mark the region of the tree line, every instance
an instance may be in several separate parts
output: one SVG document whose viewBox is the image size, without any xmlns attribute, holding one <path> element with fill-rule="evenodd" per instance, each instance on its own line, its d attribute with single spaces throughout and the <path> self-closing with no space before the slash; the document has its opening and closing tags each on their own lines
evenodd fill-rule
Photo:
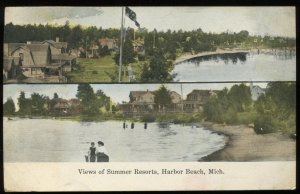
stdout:
<svg viewBox="0 0 300 194">
<path fill-rule="evenodd" d="M 29 98 L 26 98 L 24 91 L 21 91 L 17 101 L 19 109 L 16 112 L 16 107 L 14 101 L 9 97 L 3 105 L 3 114 L 7 116 L 61 116 L 54 107 L 63 101 L 64 99 L 59 98 L 58 94 L 54 92 L 53 98 L 48 98 L 50 97 L 35 92 L 31 94 Z M 76 112 L 76 114 L 86 116 L 93 116 L 102 114 L 104 112 L 115 111 L 116 107 L 111 104 L 111 99 L 101 90 L 97 90 L 95 93 L 93 89 L 89 84 L 79 84 L 77 90 L 76 98 L 81 102 L 78 107 L 74 111 L 75 107 L 70 106 L 70 111 L 69 115 L 75 115 L 72 113 Z"/>
<path fill-rule="evenodd" d="M 258 133 L 262 134 L 264 133 L 279 132 L 291 134 L 295 134 L 296 130 L 296 86 L 295 82 L 269 82 L 264 93 L 254 102 L 252 101 L 250 88 L 244 84 L 236 85 L 232 86 L 230 90 L 226 88 L 217 93 L 217 95 L 211 97 L 204 106 L 203 115 L 207 120 L 219 123 L 238 124 L 254 124 L 254 130 Z"/>
</svg>

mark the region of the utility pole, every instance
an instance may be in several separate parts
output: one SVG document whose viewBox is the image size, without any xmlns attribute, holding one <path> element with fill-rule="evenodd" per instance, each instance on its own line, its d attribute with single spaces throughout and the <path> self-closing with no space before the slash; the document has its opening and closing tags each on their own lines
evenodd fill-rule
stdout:
<svg viewBox="0 0 300 194">
<path fill-rule="evenodd" d="M 183 111 L 183 91 L 182 82 L 181 84 L 181 101 L 182 113 Z"/>
<path fill-rule="evenodd" d="M 86 43 L 85 41 L 86 50 L 85 48 L 86 52 L 86 59 L 88 55 L 87 46 L 87 38 L 89 37 L 86 37 Z"/>
<path fill-rule="evenodd" d="M 155 48 L 155 34 L 156 30 L 154 28 L 154 37 L 153 44 L 153 48 Z"/>
<path fill-rule="evenodd" d="M 121 30 L 120 41 L 120 50 L 119 65 L 119 82 L 121 82 L 122 68 L 122 55 L 123 39 L 123 23 L 124 7 L 122 7 L 122 11 L 121 24 L 121 28 L 120 32 Z"/>
</svg>

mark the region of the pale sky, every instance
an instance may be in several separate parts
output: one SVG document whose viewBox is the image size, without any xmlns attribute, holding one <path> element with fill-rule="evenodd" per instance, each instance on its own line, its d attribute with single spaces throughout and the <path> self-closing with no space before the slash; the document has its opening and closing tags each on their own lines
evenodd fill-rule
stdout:
<svg viewBox="0 0 300 194">
<path fill-rule="evenodd" d="M 35 92 L 48 96 L 52 99 L 55 92 L 57 93 L 59 97 L 66 99 L 76 98 L 77 88 L 78 84 L 10 84 L 8 85 L 4 85 L 3 90 L 3 103 L 10 97 L 14 100 L 16 107 L 18 110 L 17 99 L 19 96 L 21 91 L 24 91 L 27 98 L 29 98 L 31 94 Z M 147 89 L 152 91 L 158 89 L 162 84 L 91 84 L 95 92 L 100 88 L 106 95 L 111 97 L 113 102 L 118 103 L 122 103 L 122 101 L 129 101 L 129 91 L 141 90 L 146 91 Z M 184 100 L 187 94 L 191 92 L 194 89 L 205 89 L 220 90 L 225 87 L 229 88 L 233 85 L 239 83 L 184 83 L 182 84 Z M 175 91 L 181 95 L 181 84 L 163 84 L 170 90 Z M 254 85 L 258 85 L 263 88 L 267 87 L 267 83 L 263 82 L 258 83 L 254 83 Z"/>
<path fill-rule="evenodd" d="M 169 29 L 174 30 L 192 30 L 200 28 L 205 32 L 213 32 L 220 33 L 228 30 L 231 32 L 238 32 L 242 30 L 248 30 L 251 35 L 265 35 L 291 37 L 296 37 L 296 30 L 295 7 L 281 6 L 283 7 L 251 7 L 246 7 L 130 7 L 137 14 L 137 20 L 141 26 L 151 30 L 155 28 L 160 31 Z M 15 24 L 64 24 L 68 19 L 71 25 L 78 24 L 85 26 L 91 25 L 104 28 L 120 28 L 121 18 L 121 7 L 7 7 L 5 10 L 5 24 L 12 22 Z M 136 28 L 132 21 L 126 18 L 125 25 Z"/>
</svg>

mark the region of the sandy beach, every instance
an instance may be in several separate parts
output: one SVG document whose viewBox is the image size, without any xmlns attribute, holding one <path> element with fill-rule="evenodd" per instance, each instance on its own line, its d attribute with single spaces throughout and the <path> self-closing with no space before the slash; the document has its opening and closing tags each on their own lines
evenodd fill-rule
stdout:
<svg viewBox="0 0 300 194">
<path fill-rule="evenodd" d="M 226 136 L 226 144 L 224 148 L 213 153 L 203 158 L 198 161 L 240 161 L 238 162 L 247 161 L 296 161 L 296 141 L 286 136 L 276 133 L 269 134 L 257 135 L 252 128 L 244 125 L 229 126 L 225 126 L 218 124 L 207 123 L 203 125 L 215 132 Z"/>
</svg>

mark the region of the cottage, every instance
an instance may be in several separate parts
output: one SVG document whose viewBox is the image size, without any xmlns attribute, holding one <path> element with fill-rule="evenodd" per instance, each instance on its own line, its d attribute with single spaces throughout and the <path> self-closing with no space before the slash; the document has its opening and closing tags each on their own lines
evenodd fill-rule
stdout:
<svg viewBox="0 0 300 194">
<path fill-rule="evenodd" d="M 203 105 L 208 101 L 211 96 L 216 95 L 216 92 L 218 91 L 206 90 L 193 90 L 192 92 L 187 95 L 187 99 L 183 102 L 184 104 L 184 110 L 187 112 L 201 112 L 203 109 Z"/>
<path fill-rule="evenodd" d="M 80 101 L 77 99 L 72 99 L 68 100 L 60 98 L 55 98 L 57 99 L 52 99 L 49 106 L 50 106 L 50 109 L 51 115 L 56 116 L 64 116 L 75 115 L 79 115 L 81 111 Z"/>
<path fill-rule="evenodd" d="M 3 81 L 7 81 L 12 79 L 16 79 L 19 73 L 20 62 L 20 58 L 18 57 L 4 56 L 3 61 Z"/>
<path fill-rule="evenodd" d="M 107 46 L 109 50 L 117 50 L 118 48 L 117 44 L 117 40 L 116 39 L 102 38 L 103 39 L 99 39 L 99 44 L 100 42 L 101 47 Z"/>
<path fill-rule="evenodd" d="M 56 55 L 66 53 L 68 53 L 68 43 L 66 42 L 59 42 L 59 38 L 57 36 L 56 41 L 50 40 L 46 40 L 40 43 L 42 44 L 49 45 L 51 50 L 52 55 Z"/>
<path fill-rule="evenodd" d="M 149 111 L 154 109 L 154 94 L 152 91 L 146 90 L 148 91 L 131 91 L 129 96 L 130 100 L 130 102 L 129 103 L 131 108 L 129 109 L 133 112 L 142 112 Z"/>
<path fill-rule="evenodd" d="M 45 70 L 47 66 L 51 63 L 51 53 L 50 49 L 48 45 L 32 44 L 28 44 L 30 45 L 21 46 L 17 48 L 11 53 L 12 57 L 19 57 L 20 59 L 21 65 L 20 67 L 22 70 L 23 75 L 27 77 L 43 77 L 45 74 Z"/>
<path fill-rule="evenodd" d="M 57 55 L 52 55 L 52 61 L 53 63 L 57 63 L 62 65 L 62 68 L 63 72 L 69 72 L 71 71 L 73 66 L 76 65 L 76 57 L 72 55 L 64 54 L 55 54 Z"/>
<path fill-rule="evenodd" d="M 265 94 L 265 90 L 260 87 L 261 86 L 253 85 L 252 81 L 250 84 L 250 86 L 251 96 L 253 101 L 256 101 L 260 96 Z"/>
<path fill-rule="evenodd" d="M 173 106 L 173 110 L 176 111 L 181 111 L 183 108 L 182 99 L 181 95 L 174 91 L 171 91 L 170 94 Z"/>
<path fill-rule="evenodd" d="M 134 51 L 135 52 L 139 54 L 145 54 L 144 43 L 144 39 L 139 38 L 137 39 L 133 41 L 132 40 Z"/>
</svg>

